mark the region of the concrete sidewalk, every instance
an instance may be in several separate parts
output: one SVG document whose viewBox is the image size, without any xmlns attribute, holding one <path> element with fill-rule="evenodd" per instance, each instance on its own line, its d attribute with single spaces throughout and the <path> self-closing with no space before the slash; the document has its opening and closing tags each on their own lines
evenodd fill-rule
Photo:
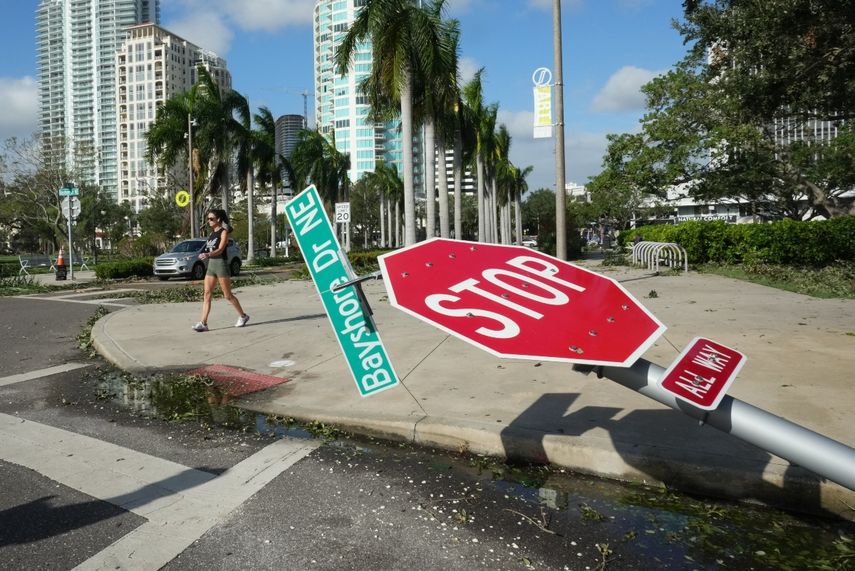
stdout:
<svg viewBox="0 0 855 571">
<path fill-rule="evenodd" d="M 334 423 L 355 432 L 482 454 L 548 462 L 583 472 L 627 480 L 667 483 L 685 490 L 742 499 L 750 498 L 795 509 L 823 510 L 854 519 L 855 493 L 810 473 L 607 380 L 575 373 L 569 365 L 543 362 L 501 360 L 390 307 L 382 283 L 369 281 L 365 287 L 379 330 L 403 385 L 368 398 L 360 398 L 313 285 L 303 280 L 239 289 L 237 294 L 252 319 L 246 329 L 233 329 L 236 314 L 223 300 L 215 301 L 207 334 L 190 330 L 199 317 L 199 303 L 135 306 L 104 316 L 93 329 L 94 346 L 109 360 L 130 372 L 169 368 L 188 369 L 207 364 L 224 364 L 289 379 L 287 383 L 233 401 L 237 406 L 269 414 Z M 643 357 L 666 368 L 688 341 L 700 334 L 744 352 L 749 358 L 729 394 L 850 446 L 855 445 L 855 395 L 852 385 L 855 368 L 855 300 L 821 300 L 711 275 L 654 276 L 637 269 L 595 267 L 618 280 L 669 328 Z"/>
</svg>

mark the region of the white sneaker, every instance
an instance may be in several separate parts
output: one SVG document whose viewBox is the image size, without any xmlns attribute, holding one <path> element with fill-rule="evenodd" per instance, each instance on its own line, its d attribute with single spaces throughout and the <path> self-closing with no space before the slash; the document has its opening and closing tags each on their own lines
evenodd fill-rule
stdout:
<svg viewBox="0 0 855 571">
<path fill-rule="evenodd" d="M 239 318 L 235 324 L 235 327 L 244 327 L 248 322 L 250 318 L 248 314 L 244 314 L 243 316 L 239 317 Z"/>
<path fill-rule="evenodd" d="M 193 326 L 192 329 L 198 332 L 205 332 L 209 330 L 208 326 L 201 322 L 199 322 Z"/>
</svg>

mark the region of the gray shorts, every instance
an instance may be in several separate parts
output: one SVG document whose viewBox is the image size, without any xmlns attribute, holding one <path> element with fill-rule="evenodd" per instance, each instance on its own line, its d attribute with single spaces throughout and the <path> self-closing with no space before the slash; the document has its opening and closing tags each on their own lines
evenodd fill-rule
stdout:
<svg viewBox="0 0 855 571">
<path fill-rule="evenodd" d="M 221 277 L 230 277 L 230 273 L 227 266 L 226 261 L 221 258 L 210 258 L 208 261 L 206 275 L 220 278 Z"/>
</svg>

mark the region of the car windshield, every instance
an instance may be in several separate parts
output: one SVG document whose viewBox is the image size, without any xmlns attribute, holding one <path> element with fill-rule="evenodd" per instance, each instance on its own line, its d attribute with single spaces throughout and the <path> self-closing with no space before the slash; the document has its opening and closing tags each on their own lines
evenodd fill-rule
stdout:
<svg viewBox="0 0 855 571">
<path fill-rule="evenodd" d="M 204 246 L 205 242 L 200 240 L 187 240 L 178 243 L 172 248 L 171 252 L 176 253 L 180 253 L 197 252 Z"/>
</svg>

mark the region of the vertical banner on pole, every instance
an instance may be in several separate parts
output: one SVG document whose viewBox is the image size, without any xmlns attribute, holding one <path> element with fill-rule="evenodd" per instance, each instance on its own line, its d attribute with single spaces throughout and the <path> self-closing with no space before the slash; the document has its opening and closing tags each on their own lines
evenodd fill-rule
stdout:
<svg viewBox="0 0 855 571">
<path fill-rule="evenodd" d="M 552 75 L 548 68 L 539 68 L 532 74 L 532 80 L 534 84 L 533 92 L 534 102 L 534 115 L 533 138 L 549 138 L 553 136 L 552 99 L 552 87 L 551 83 Z"/>
</svg>

